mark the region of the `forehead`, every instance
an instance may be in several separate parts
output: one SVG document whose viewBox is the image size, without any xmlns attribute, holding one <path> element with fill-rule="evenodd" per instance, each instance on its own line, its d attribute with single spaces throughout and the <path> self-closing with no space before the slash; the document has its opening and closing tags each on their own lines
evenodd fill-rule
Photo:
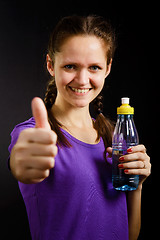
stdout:
<svg viewBox="0 0 160 240">
<path fill-rule="evenodd" d="M 90 60 L 90 61 L 94 60 L 99 61 L 106 61 L 106 48 L 104 45 L 103 41 L 94 36 L 73 36 L 75 37 L 71 37 L 64 42 L 60 49 L 60 53 L 59 51 L 56 55 L 58 58 L 62 58 L 70 60 L 78 61 L 82 60 L 82 61 L 86 60 Z"/>
</svg>

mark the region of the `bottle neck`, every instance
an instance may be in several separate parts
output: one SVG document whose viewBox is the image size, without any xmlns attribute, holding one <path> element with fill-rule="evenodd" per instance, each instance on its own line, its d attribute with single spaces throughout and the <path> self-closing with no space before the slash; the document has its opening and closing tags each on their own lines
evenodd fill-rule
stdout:
<svg viewBox="0 0 160 240">
<path fill-rule="evenodd" d="M 128 120 L 133 119 L 133 114 L 119 114 L 118 113 L 117 118 L 123 120 Z"/>
</svg>

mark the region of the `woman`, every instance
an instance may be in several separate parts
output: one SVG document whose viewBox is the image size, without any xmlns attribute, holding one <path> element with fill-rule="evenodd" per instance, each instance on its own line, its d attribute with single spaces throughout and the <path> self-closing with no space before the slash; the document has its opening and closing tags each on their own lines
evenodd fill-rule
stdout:
<svg viewBox="0 0 160 240">
<path fill-rule="evenodd" d="M 142 184 L 150 173 L 151 166 L 149 157 L 144 146 L 140 145 L 130 148 L 127 155 L 123 156 L 123 163 L 120 167 L 128 170 L 125 174 L 139 174 L 141 179 L 137 190 L 126 193 L 113 189 L 111 178 L 111 156 L 112 152 L 111 143 L 113 128 L 112 123 L 102 115 L 101 91 L 106 77 L 109 75 L 115 48 L 115 37 L 111 26 L 100 17 L 92 16 L 85 17 L 71 16 L 63 19 L 59 22 L 51 36 L 48 49 L 47 60 L 47 68 L 51 76 L 45 98 L 45 107 L 41 99 L 37 98 L 33 99 L 32 104 L 33 118 L 16 126 L 12 133 L 12 141 L 9 148 L 10 154 L 10 169 L 19 182 L 19 186 L 27 209 L 32 239 L 67 239 L 71 240 L 106 239 L 137 239 L 139 234 L 141 221 L 141 198 Z M 95 105 L 97 113 L 96 120 L 92 119 L 89 110 L 91 101 Z"/>
</svg>

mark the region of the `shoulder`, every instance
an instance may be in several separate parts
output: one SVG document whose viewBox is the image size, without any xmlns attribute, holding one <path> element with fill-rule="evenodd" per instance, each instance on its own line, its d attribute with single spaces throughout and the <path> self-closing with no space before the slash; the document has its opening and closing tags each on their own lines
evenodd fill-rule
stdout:
<svg viewBox="0 0 160 240">
<path fill-rule="evenodd" d="M 16 125 L 11 133 L 11 137 L 13 137 L 13 136 L 18 134 L 19 133 L 23 130 L 27 128 L 34 128 L 35 126 L 35 121 L 33 117 L 23 122 Z"/>
<path fill-rule="evenodd" d="M 9 151 L 10 153 L 11 151 L 11 150 L 17 141 L 18 138 L 21 131 L 23 131 L 25 129 L 30 128 L 34 128 L 35 126 L 35 121 L 33 117 L 29 119 L 24 122 L 17 124 L 14 128 L 10 135 L 11 135 L 11 143 L 8 149 Z"/>
<path fill-rule="evenodd" d="M 35 122 L 34 117 L 31 117 L 31 118 L 21 123 L 17 124 L 14 128 L 12 132 L 16 130 L 17 129 L 24 128 L 25 129 L 26 128 L 35 127 Z"/>
</svg>

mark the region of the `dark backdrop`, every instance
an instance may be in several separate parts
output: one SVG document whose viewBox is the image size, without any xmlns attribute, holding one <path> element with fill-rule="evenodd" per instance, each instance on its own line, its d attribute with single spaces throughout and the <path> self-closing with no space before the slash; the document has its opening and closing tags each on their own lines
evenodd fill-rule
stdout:
<svg viewBox="0 0 160 240">
<path fill-rule="evenodd" d="M 152 161 L 152 176 L 145 182 L 143 187 L 142 210 L 142 229 L 139 239 L 147 239 L 153 232 L 156 237 L 156 228 L 153 220 L 156 215 L 158 203 L 156 199 L 159 197 L 155 195 L 156 173 L 155 167 L 158 171 L 158 158 L 154 146 L 157 141 L 156 137 L 158 133 L 158 83 L 154 75 L 155 69 L 156 43 L 156 16 L 156 7 L 153 2 L 146 2 L 144 4 L 129 0 L 127 4 L 122 1 L 91 1 L 86 2 L 68 1 L 28 1 L 0 0 L 0 104 L 0 126 L 1 130 L 0 147 L 0 199 L 1 239 L 10 239 L 10 237 L 17 239 L 30 239 L 28 223 L 24 204 L 16 181 L 7 168 L 8 146 L 10 142 L 10 133 L 15 125 L 31 117 L 30 101 L 35 96 L 39 96 L 43 98 L 48 77 L 45 67 L 45 56 L 49 35 L 52 29 L 61 17 L 73 14 L 81 14 L 79 15 L 94 14 L 101 15 L 111 20 L 112 24 L 116 29 L 118 40 L 118 46 L 113 63 L 111 74 L 107 79 L 104 91 L 104 113 L 112 119 L 116 121 L 116 107 L 120 105 L 120 98 L 126 96 L 131 97 L 131 105 L 135 107 L 135 121 L 140 138 L 140 142 L 145 144 Z"/>
</svg>

